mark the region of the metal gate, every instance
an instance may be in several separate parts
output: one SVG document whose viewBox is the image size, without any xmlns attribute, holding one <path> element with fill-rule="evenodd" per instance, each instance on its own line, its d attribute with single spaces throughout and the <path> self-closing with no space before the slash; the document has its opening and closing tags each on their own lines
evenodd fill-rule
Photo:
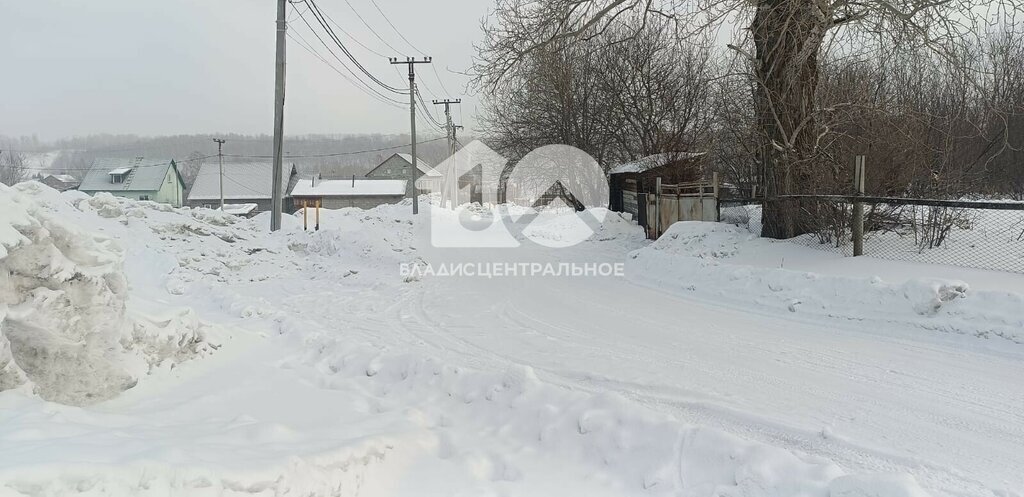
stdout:
<svg viewBox="0 0 1024 497">
<path fill-rule="evenodd" d="M 648 238 L 657 240 L 674 222 L 685 221 L 704 221 L 715 222 L 719 220 L 719 208 L 718 204 L 719 190 L 717 172 L 711 182 L 704 181 L 674 184 L 661 184 L 660 178 L 656 179 L 655 192 L 643 195 L 642 212 L 637 217 L 640 224 L 646 228 Z"/>
</svg>

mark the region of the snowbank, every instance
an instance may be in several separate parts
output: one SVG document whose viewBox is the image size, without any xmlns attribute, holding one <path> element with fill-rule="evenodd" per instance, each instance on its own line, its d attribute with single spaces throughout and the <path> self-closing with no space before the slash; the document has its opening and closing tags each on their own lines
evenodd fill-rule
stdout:
<svg viewBox="0 0 1024 497">
<path fill-rule="evenodd" d="M 0 185 L 0 391 L 27 384 L 42 398 L 61 403 L 80 405 L 108 399 L 136 384 L 137 372 L 126 352 L 135 349 L 150 365 L 161 364 L 168 356 L 181 360 L 195 352 L 203 337 L 195 325 L 168 329 L 170 322 L 161 325 L 132 319 L 127 312 L 128 283 L 123 270 L 124 250 L 110 238 L 80 229 L 68 215 L 75 209 L 54 190 L 37 183 L 26 183 L 13 188 Z M 119 210 L 112 196 L 96 197 L 97 214 L 110 218 Z"/>
<path fill-rule="evenodd" d="M 627 277 L 640 284 L 693 295 L 729 305 L 755 306 L 770 310 L 812 314 L 858 321 L 907 324 L 928 330 L 990 338 L 997 337 L 1024 344 L 1024 295 L 998 291 L 971 291 L 965 282 L 954 280 L 915 278 L 900 284 L 887 283 L 880 278 L 859 278 L 827 275 L 782 269 L 729 264 L 729 259 L 741 251 L 744 244 L 756 239 L 747 229 L 721 223 L 682 222 L 675 224 L 658 240 L 647 247 L 630 253 L 626 268 Z"/>
<path fill-rule="evenodd" d="M 147 370 L 178 363 L 204 353 L 206 327 L 194 310 L 168 308 L 167 300 L 191 304 L 207 315 L 236 323 L 263 354 L 251 355 L 239 348 L 204 362 L 187 364 L 181 378 L 166 374 L 159 389 L 146 383 L 97 410 L 54 407 L 14 391 L 0 397 L 0 441 L 17 445 L 20 457 L 0 463 L 0 478 L 12 491 L 47 495 L 80 492 L 119 495 L 135 493 L 449 495 L 460 485 L 461 495 L 711 495 L 843 497 L 861 496 L 916 497 L 923 495 L 913 479 L 902 475 L 849 475 L 828 460 L 740 439 L 716 430 L 687 425 L 612 395 L 595 395 L 546 383 L 527 366 L 510 364 L 504 371 L 464 369 L 429 356 L 383 304 L 419 290 L 413 285 L 402 285 L 395 262 L 417 259 L 424 214 L 413 223 L 407 205 L 322 212 L 320 232 L 302 232 L 295 217 L 286 217 L 285 229 L 268 235 L 266 216 L 243 220 L 205 209 L 179 209 L 107 196 L 58 195 L 45 187 L 29 184 L 0 191 L 0 277 L 2 353 L 3 382 L 33 385 L 42 397 L 85 403 L 116 395 Z M 728 233 L 706 233 L 703 243 L 661 243 L 635 253 L 638 263 L 651 261 L 667 279 L 678 260 L 704 262 L 729 253 Z M 35 349 L 49 355 L 57 345 L 76 351 L 75 360 L 39 368 L 19 344 L 53 336 Z M 622 219 L 607 221 L 597 239 L 630 239 L 643 233 Z M 65 391 L 61 381 L 45 392 L 48 379 L 76 374 L 94 391 Z M 916 302 L 926 301 L 930 287 L 914 288 Z M 406 484 L 405 492 L 378 488 L 393 481 Z M 30 334 L 19 327 L 23 321 L 34 325 Z M 940 298 L 936 313 L 951 306 Z M 295 299 L 311 303 L 296 311 Z M 943 298 L 960 298 L 956 287 Z M 782 286 L 782 295 L 800 291 Z M 360 316 L 364 330 L 352 324 Z"/>
</svg>

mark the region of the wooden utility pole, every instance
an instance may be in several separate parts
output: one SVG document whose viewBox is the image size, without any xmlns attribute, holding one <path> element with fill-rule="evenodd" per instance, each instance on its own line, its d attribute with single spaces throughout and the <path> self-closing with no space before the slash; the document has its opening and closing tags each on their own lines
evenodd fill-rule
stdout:
<svg viewBox="0 0 1024 497">
<path fill-rule="evenodd" d="M 273 162 L 271 231 L 276 231 L 281 229 L 283 200 L 282 198 L 283 146 L 286 61 L 286 35 L 287 27 L 286 12 L 287 0 L 278 0 L 277 4 L 276 41 L 276 74 L 275 81 Z"/>
<path fill-rule="evenodd" d="M 431 57 L 425 57 L 421 60 L 417 60 L 413 57 L 407 57 L 403 62 L 395 57 L 389 59 L 391 64 L 407 64 L 408 68 L 410 103 L 411 127 L 411 149 L 412 161 L 410 173 L 410 189 L 412 198 L 413 214 L 418 214 L 418 197 L 416 189 L 417 172 L 416 135 L 416 127 L 415 110 L 416 106 L 415 75 L 414 68 L 416 64 L 427 64 L 432 62 Z"/>
<path fill-rule="evenodd" d="M 852 226 L 853 250 L 853 256 L 859 256 L 863 255 L 864 224 L 864 216 L 863 203 L 857 200 L 853 201 Z M 865 165 L 866 159 L 864 155 L 857 155 L 855 161 L 855 172 L 854 176 L 855 196 L 858 197 L 863 196 L 865 192 Z"/>
<path fill-rule="evenodd" d="M 224 191 L 223 187 L 224 183 L 223 165 L 223 161 L 222 146 L 227 140 L 214 138 L 213 141 L 217 143 L 218 145 L 219 173 L 220 185 L 219 183 L 220 197 L 220 208 L 223 213 L 225 208 Z"/>
</svg>

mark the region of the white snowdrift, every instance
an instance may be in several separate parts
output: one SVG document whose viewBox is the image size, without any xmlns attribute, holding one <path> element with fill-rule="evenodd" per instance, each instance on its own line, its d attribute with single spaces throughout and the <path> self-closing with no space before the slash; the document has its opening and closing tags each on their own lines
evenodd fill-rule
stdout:
<svg viewBox="0 0 1024 497">
<path fill-rule="evenodd" d="M 81 405 L 108 399 L 135 385 L 137 372 L 125 350 L 139 350 L 141 358 L 152 366 L 169 357 L 179 360 L 195 352 L 202 339 L 197 326 L 170 326 L 170 321 L 155 323 L 130 318 L 127 313 L 128 285 L 122 268 L 124 252 L 112 239 L 81 230 L 59 212 L 74 209 L 65 202 L 42 204 L 39 200 L 59 198 L 56 191 L 37 183 L 29 183 L 13 188 L 0 185 L 0 391 L 27 384 L 42 398 L 61 403 Z M 104 206 L 99 215 L 110 214 L 110 209 Z M 111 197 L 98 200 L 110 205 Z"/>
<path fill-rule="evenodd" d="M 150 367 L 187 360 L 203 350 L 204 327 L 195 312 L 166 309 L 161 299 L 179 299 L 221 320 L 245 319 L 246 341 L 262 343 L 265 355 L 250 356 L 243 349 L 232 363 L 219 353 L 214 367 L 192 363 L 191 380 L 180 392 L 167 387 L 180 379 L 163 376 L 165 389 L 146 390 L 146 384 L 97 410 L 54 408 L 13 392 L 0 396 L 0 442 L 17 445 L 20 456 L 0 463 L 0 491 L 47 495 L 81 492 L 104 495 L 185 493 L 207 495 L 242 493 L 269 495 L 454 495 L 451 489 L 461 485 L 462 495 L 506 495 L 916 497 L 924 495 L 913 479 L 903 475 L 847 475 L 828 460 L 740 439 L 716 430 L 686 425 L 611 395 L 593 395 L 546 384 L 527 366 L 511 366 L 505 371 L 472 370 L 447 364 L 402 343 L 377 304 L 421 289 L 402 284 L 394 265 L 418 257 L 416 227 L 401 206 L 323 212 L 322 231 L 303 233 L 291 217 L 282 233 L 264 234 L 265 219 L 235 220 L 204 210 L 175 209 L 106 196 L 54 195 L 54 191 L 30 184 L 0 191 L 2 264 L 22 271 L 27 246 L 52 247 L 53 260 L 70 260 L 73 276 L 30 283 L 26 275 L 4 281 L 4 299 L 22 299 L 3 313 L 21 310 L 62 338 L 73 331 L 97 333 L 103 340 L 75 341 L 88 358 L 101 357 L 123 384 L 102 395 L 115 395 L 135 377 L 130 358 L 144 357 Z M 97 316 L 117 317 L 70 330 L 47 314 L 67 311 L 67 305 L 49 308 L 24 300 L 34 285 L 89 300 Z M 59 244 L 45 227 L 72 223 L 103 231 L 109 238 L 78 233 Z M 345 311 L 341 314 L 295 311 L 289 299 L 303 299 Z M 11 347 L 11 379 L 37 382 L 19 360 L 18 347 Z M 630 241 L 637 230 L 614 220 L 602 236 Z M 348 312 L 376 325 L 362 334 L 345 319 L 328 319 Z M 382 482 L 405 483 L 405 491 L 379 491 Z"/>
<path fill-rule="evenodd" d="M 625 273 L 634 282 L 734 305 L 812 314 L 859 321 L 876 321 L 906 324 L 929 330 L 988 338 L 997 337 L 1024 344 L 1024 295 L 998 291 L 971 291 L 963 281 L 936 279 L 912 279 L 900 284 L 887 283 L 880 278 L 859 278 L 827 275 L 782 269 L 730 264 L 728 259 L 756 237 L 743 228 L 721 223 L 683 222 L 672 225 L 661 238 L 647 247 L 630 253 Z"/>
</svg>

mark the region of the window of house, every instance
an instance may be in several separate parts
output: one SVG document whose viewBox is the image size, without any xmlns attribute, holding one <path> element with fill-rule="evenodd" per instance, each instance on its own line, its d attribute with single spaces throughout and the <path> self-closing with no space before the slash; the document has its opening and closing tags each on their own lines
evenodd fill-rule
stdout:
<svg viewBox="0 0 1024 497">
<path fill-rule="evenodd" d="M 111 179 L 112 183 L 117 184 L 123 183 L 125 178 L 125 175 L 117 174 L 113 174 L 112 176 L 111 174 Z"/>
<path fill-rule="evenodd" d="M 140 195 L 139 200 L 142 201 L 146 201 L 150 200 L 150 196 L 148 195 Z"/>
</svg>

